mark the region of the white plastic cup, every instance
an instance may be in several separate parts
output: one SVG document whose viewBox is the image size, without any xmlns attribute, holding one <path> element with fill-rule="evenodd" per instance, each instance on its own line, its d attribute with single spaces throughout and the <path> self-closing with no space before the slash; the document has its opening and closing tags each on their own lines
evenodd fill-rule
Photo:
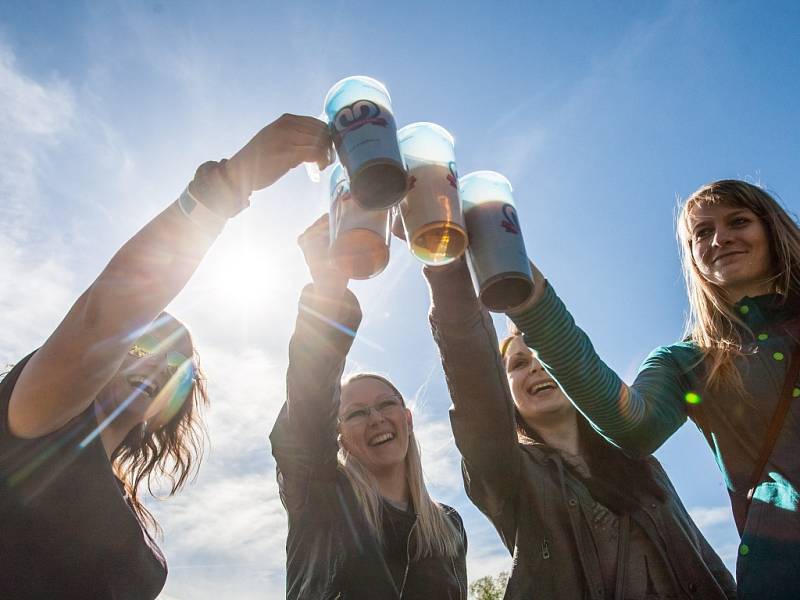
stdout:
<svg viewBox="0 0 800 600">
<path fill-rule="evenodd" d="M 467 246 L 467 234 L 459 194 L 453 137 L 447 130 L 433 123 L 419 122 L 404 127 L 398 133 L 401 148 L 409 173 L 408 191 L 398 207 L 402 220 L 405 238 L 412 254 L 427 265 L 441 265 L 450 263 L 462 255 Z"/>
<path fill-rule="evenodd" d="M 330 259 L 338 269 L 352 279 L 368 279 L 377 275 L 385 269 L 389 260 L 390 230 L 390 210 L 366 210 L 354 201 L 346 175 L 341 165 L 337 165 L 331 174 L 330 207 Z"/>
<path fill-rule="evenodd" d="M 491 312 L 504 312 L 520 305 L 529 298 L 533 290 L 533 278 L 513 199 L 511 183 L 502 175 L 492 171 L 476 171 L 459 179 L 459 186 L 470 243 L 467 252 L 472 274 L 476 284 L 481 302 Z"/>
<path fill-rule="evenodd" d="M 325 98 L 324 113 L 330 126 L 335 148 L 348 176 L 352 195 L 362 207 L 373 210 L 383 210 L 396 204 L 405 196 L 407 176 L 397 138 L 397 130 L 389 94 L 385 86 L 377 80 L 362 75 L 343 79 L 332 87 Z"/>
</svg>

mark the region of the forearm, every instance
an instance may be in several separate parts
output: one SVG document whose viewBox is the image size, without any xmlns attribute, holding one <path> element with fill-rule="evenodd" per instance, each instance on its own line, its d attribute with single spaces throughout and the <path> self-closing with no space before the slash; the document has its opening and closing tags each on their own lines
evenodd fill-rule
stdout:
<svg viewBox="0 0 800 600">
<path fill-rule="evenodd" d="M 514 466 L 513 456 L 517 445 L 513 404 L 499 352 L 497 338 L 491 318 L 476 297 L 465 262 L 461 261 L 443 270 L 425 268 L 424 273 L 431 290 L 430 321 L 434 338 L 439 348 L 446 379 L 454 406 L 451 412 L 451 420 L 457 445 L 471 469 L 489 465 L 498 472 Z M 508 473 L 503 475 L 512 484 L 513 475 Z"/>
<path fill-rule="evenodd" d="M 20 378 L 13 400 L 15 426 L 22 435 L 35 436 L 64 424 L 85 409 L 115 374 L 138 333 L 155 318 L 186 284 L 215 237 L 200 229 L 172 204 L 152 220 L 120 248 L 97 279 L 77 300 L 60 324 L 30 361 Z"/>
<path fill-rule="evenodd" d="M 335 448 L 335 428 L 340 388 L 340 380 L 348 354 L 361 319 L 361 312 L 357 299 L 348 289 L 342 294 L 319 293 L 317 286 L 309 285 L 302 291 L 295 331 L 289 346 L 289 363 L 287 373 L 287 394 L 286 425 L 294 438 L 302 437 L 307 448 Z"/>
<path fill-rule="evenodd" d="M 526 344 L 535 350 L 541 362 L 579 409 L 605 437 L 630 453 L 638 455 L 652 453 L 686 418 L 676 410 L 671 398 L 661 397 L 673 394 L 673 383 L 668 373 L 661 373 L 649 390 L 634 386 L 630 388 L 599 358 L 586 334 L 575 324 L 572 317 L 549 285 L 544 282 L 539 301 L 509 313 L 509 317 L 523 333 Z"/>
</svg>

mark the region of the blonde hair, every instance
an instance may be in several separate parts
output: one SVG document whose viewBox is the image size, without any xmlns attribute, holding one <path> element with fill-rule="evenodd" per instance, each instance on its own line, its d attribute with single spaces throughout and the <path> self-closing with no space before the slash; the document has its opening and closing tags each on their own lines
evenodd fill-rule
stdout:
<svg viewBox="0 0 800 600">
<path fill-rule="evenodd" d="M 690 307 L 685 329 L 685 337 L 694 342 L 702 352 L 702 359 L 708 361 L 707 384 L 712 389 L 728 384 L 738 391 L 743 391 L 742 379 L 734 363 L 735 359 L 743 354 L 742 331 L 749 331 L 720 286 L 707 280 L 700 272 L 693 258 L 690 220 L 691 212 L 698 207 L 718 204 L 749 209 L 766 227 L 775 273 L 769 282 L 784 301 L 800 292 L 800 231 L 796 223 L 770 194 L 758 186 L 740 180 L 721 180 L 706 185 L 694 192 L 683 204 L 678 215 L 676 227 L 683 272 L 686 284 Z"/>
<path fill-rule="evenodd" d="M 443 506 L 431 498 L 425 485 L 419 447 L 413 431 L 409 433 L 408 448 L 405 459 L 406 473 L 412 505 L 417 517 L 416 525 L 412 530 L 413 545 L 412 561 L 428 556 L 439 555 L 454 558 L 460 553 L 462 545 L 462 534 L 447 515 Z M 377 482 L 372 474 L 340 443 L 338 455 L 339 466 L 350 482 L 368 523 L 382 545 L 383 543 L 383 506 Z M 402 395 L 388 379 L 379 375 L 370 373 L 359 373 L 347 377 L 342 383 L 342 387 L 356 380 L 367 378 L 373 378 L 385 384 L 402 399 Z"/>
</svg>

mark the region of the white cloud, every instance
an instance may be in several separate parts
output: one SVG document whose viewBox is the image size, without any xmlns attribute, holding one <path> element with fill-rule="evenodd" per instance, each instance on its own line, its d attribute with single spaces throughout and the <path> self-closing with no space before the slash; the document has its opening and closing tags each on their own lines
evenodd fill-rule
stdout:
<svg viewBox="0 0 800 600">
<path fill-rule="evenodd" d="M 38 177 L 44 150 L 53 146 L 70 127 L 74 112 L 74 99 L 70 86 L 65 82 L 56 78 L 46 82 L 39 82 L 27 76 L 18 69 L 14 53 L 0 43 L 0 138 L 6 141 L 0 145 L 0 198 L 4 199 L 0 207 L 0 230 L 13 239 L 20 240 L 28 239 L 26 226 L 32 222 L 31 207 L 36 205 L 40 187 Z"/>
<path fill-rule="evenodd" d="M 730 506 L 724 505 L 725 506 L 705 507 L 694 507 L 689 510 L 690 515 L 700 529 L 704 530 L 720 524 L 732 522 L 732 515 Z"/>
</svg>

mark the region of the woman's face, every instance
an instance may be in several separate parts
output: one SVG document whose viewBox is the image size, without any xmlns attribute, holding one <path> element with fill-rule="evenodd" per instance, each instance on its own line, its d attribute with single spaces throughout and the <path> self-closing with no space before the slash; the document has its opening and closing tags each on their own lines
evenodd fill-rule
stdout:
<svg viewBox="0 0 800 600">
<path fill-rule="evenodd" d="M 754 296 L 770 292 L 771 288 L 768 282 L 774 271 L 767 228 L 761 220 L 750 210 L 746 208 L 722 204 L 695 206 L 688 215 L 692 257 L 698 270 L 706 280 L 720 286 L 727 294 L 731 301 L 738 301 L 745 295 Z"/>
<path fill-rule="evenodd" d="M 152 327 L 135 342 L 123 361 L 116 375 L 98 396 L 106 414 L 120 407 L 137 422 L 146 423 L 148 431 L 154 431 L 167 424 L 180 409 L 188 397 L 192 386 L 193 369 L 191 365 L 192 347 L 188 332 L 177 320 L 162 317 L 157 328 Z"/>
<path fill-rule="evenodd" d="M 507 377 L 514 402 L 523 419 L 534 428 L 538 425 L 543 425 L 572 414 L 575 409 L 565 394 L 543 368 L 532 352 L 524 343 L 521 336 L 515 336 L 509 344 L 505 354 L 505 362 Z"/>
<path fill-rule="evenodd" d="M 404 465 L 409 443 L 409 436 L 412 429 L 412 414 L 403 404 L 403 400 L 394 390 L 377 378 L 367 377 L 351 381 L 342 387 L 339 414 L 339 430 L 343 447 L 355 457 L 366 469 L 375 474 Z"/>
</svg>

